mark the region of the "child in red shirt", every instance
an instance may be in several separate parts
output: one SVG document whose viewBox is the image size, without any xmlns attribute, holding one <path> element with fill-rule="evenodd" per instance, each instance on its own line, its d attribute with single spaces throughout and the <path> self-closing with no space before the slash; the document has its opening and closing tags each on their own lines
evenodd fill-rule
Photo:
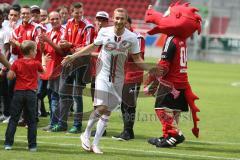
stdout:
<svg viewBox="0 0 240 160">
<path fill-rule="evenodd" d="M 37 88 L 38 72 L 42 73 L 44 70 L 42 66 L 46 66 L 46 60 L 44 56 L 42 64 L 38 61 L 34 59 L 36 55 L 37 51 L 37 47 L 35 42 L 30 40 L 26 40 L 22 42 L 20 47 L 24 57 L 19 59 L 14 62 L 7 76 L 10 80 L 16 77 L 16 83 L 14 91 L 14 95 L 11 103 L 10 112 L 11 117 L 5 134 L 5 150 L 9 150 L 13 148 L 12 147 L 14 141 L 14 137 L 16 130 L 17 125 L 22 111 L 24 109 L 27 115 L 28 135 L 28 145 L 29 151 L 36 151 L 37 149 L 36 137 L 37 135 L 36 109 L 37 105 L 36 98 L 37 98 L 36 93 Z"/>
</svg>

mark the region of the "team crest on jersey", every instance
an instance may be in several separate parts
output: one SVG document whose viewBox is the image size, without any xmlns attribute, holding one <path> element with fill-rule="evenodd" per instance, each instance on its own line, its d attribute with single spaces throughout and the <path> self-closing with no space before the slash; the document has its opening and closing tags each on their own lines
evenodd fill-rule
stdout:
<svg viewBox="0 0 240 160">
<path fill-rule="evenodd" d="M 71 35 L 71 29 L 68 29 L 68 35 Z"/>
<path fill-rule="evenodd" d="M 127 49 L 131 47 L 132 43 L 128 41 L 124 40 L 125 41 L 122 41 L 120 45 L 120 49 Z"/>
<path fill-rule="evenodd" d="M 27 37 L 30 37 L 31 35 L 31 31 L 27 31 Z"/>
<path fill-rule="evenodd" d="M 57 43 L 57 39 L 53 39 L 53 43 Z"/>
</svg>

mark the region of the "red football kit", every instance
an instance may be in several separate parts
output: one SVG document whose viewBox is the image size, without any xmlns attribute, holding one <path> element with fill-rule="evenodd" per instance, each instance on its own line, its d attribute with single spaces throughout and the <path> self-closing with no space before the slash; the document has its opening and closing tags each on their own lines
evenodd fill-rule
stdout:
<svg viewBox="0 0 240 160">
<path fill-rule="evenodd" d="M 176 89 L 185 89 L 188 85 L 187 65 L 187 52 L 186 41 L 176 37 L 171 36 L 166 39 L 166 43 L 165 43 L 159 64 L 160 66 L 165 67 L 168 72 L 162 78 L 162 79 L 172 83 Z"/>
</svg>

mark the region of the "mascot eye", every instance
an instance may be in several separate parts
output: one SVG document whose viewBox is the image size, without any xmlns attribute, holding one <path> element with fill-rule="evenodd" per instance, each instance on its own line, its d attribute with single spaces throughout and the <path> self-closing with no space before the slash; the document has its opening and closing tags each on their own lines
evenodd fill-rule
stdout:
<svg viewBox="0 0 240 160">
<path fill-rule="evenodd" d="M 167 11 L 164 13 L 163 17 L 166 17 L 170 15 L 170 6 Z"/>
</svg>

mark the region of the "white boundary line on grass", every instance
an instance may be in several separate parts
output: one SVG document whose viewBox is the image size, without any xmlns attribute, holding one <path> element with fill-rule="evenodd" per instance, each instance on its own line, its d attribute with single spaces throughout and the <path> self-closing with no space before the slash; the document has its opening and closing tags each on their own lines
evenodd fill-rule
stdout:
<svg viewBox="0 0 240 160">
<path fill-rule="evenodd" d="M 240 160 L 239 158 L 230 158 L 215 156 L 199 155 L 184 154 L 180 153 L 165 152 L 161 151 L 149 151 L 137 149 L 127 148 L 122 148 L 110 147 L 106 147 L 104 146 L 101 148 L 105 149 L 121 151 L 129 151 L 133 152 L 150 153 L 158 154 L 173 155 L 183 157 L 193 157 L 204 158 L 222 160 Z M 81 147 L 81 145 L 73 144 L 67 144 L 55 143 L 51 143 L 42 141 L 38 141 L 39 144 L 48 144 L 52 145 L 67 146 L 72 146 Z M 15 140 L 18 142 L 24 142 L 28 143 L 27 142 L 26 140 Z"/>
<path fill-rule="evenodd" d="M 198 141 L 190 140 L 186 140 L 186 142 L 202 143 L 211 144 L 215 144 L 230 145 L 240 145 L 240 143 L 226 142 L 221 142 L 205 141 Z M 80 136 L 36 136 L 39 138 L 45 139 L 58 138 L 73 139 L 80 139 Z M 112 140 L 114 140 L 110 137 L 103 137 L 100 139 Z M 26 136 L 17 136 L 15 137 L 22 138 L 26 138 Z"/>
<path fill-rule="evenodd" d="M 240 82 L 233 82 L 232 81 L 231 86 L 236 87 L 240 87 Z"/>
</svg>

